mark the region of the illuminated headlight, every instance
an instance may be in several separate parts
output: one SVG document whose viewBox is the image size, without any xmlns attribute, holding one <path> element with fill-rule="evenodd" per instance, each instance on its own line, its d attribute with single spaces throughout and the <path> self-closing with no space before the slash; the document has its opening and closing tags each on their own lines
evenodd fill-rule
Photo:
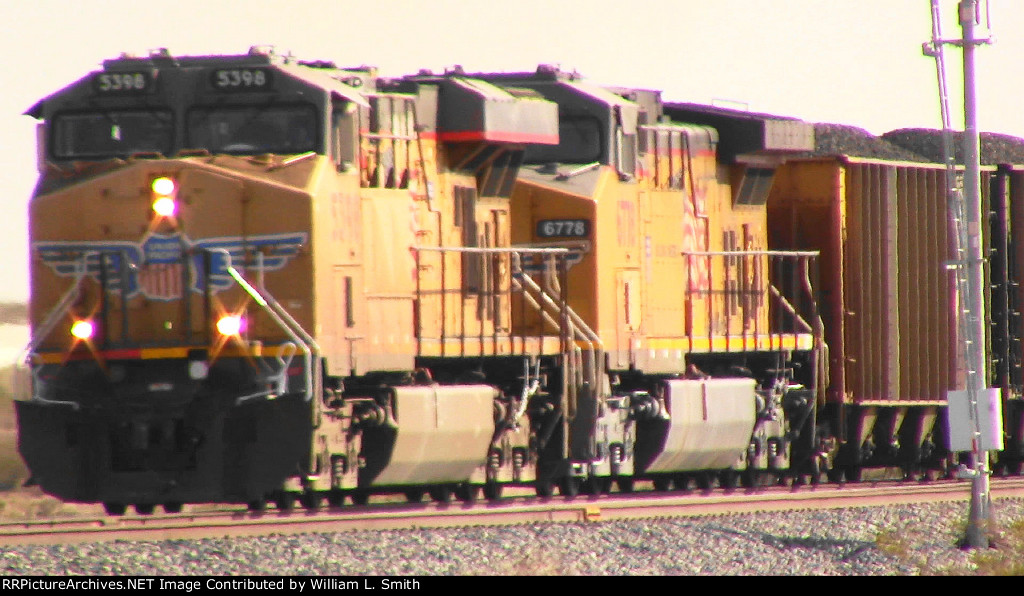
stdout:
<svg viewBox="0 0 1024 596">
<path fill-rule="evenodd" d="M 165 177 L 159 177 L 154 179 L 151 185 L 152 190 L 156 195 L 165 196 L 171 195 L 175 190 L 175 183 L 171 178 Z"/>
<path fill-rule="evenodd" d="M 176 211 L 176 207 L 175 194 L 177 190 L 175 181 L 171 178 L 163 176 L 152 179 L 151 188 L 153 192 L 153 198 L 152 207 L 154 212 L 161 217 L 173 217 Z"/>
<path fill-rule="evenodd" d="M 217 321 L 216 326 L 219 333 L 226 336 L 238 335 L 242 331 L 243 325 L 243 320 L 240 316 L 234 315 L 229 315 L 223 317 Z"/>
<path fill-rule="evenodd" d="M 176 210 L 176 204 L 173 198 L 167 197 L 160 197 L 155 199 L 152 206 L 154 213 L 163 217 L 170 217 L 174 215 Z"/>
<path fill-rule="evenodd" d="M 88 340 L 93 336 L 94 330 L 94 326 L 90 321 L 84 320 L 78 320 L 73 323 L 70 330 L 72 336 L 80 340 Z"/>
</svg>

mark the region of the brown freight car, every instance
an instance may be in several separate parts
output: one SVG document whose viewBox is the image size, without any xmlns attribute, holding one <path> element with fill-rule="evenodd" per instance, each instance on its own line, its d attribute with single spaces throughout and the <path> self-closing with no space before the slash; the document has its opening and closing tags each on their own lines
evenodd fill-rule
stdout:
<svg viewBox="0 0 1024 596">
<path fill-rule="evenodd" d="M 948 462 L 945 416 L 946 392 L 964 387 L 964 356 L 956 322 L 957 300 L 953 276 L 946 264 L 955 257 L 955 241 L 947 211 L 945 173 L 942 165 L 840 155 L 823 155 L 788 161 L 778 170 L 769 201 L 770 230 L 773 246 L 822 251 L 821 306 L 830 353 L 828 402 L 822 419 L 839 441 L 832 478 L 858 479 L 864 466 L 900 466 L 909 473 L 945 470 Z M 987 267 L 990 334 L 987 340 L 991 360 L 989 385 L 1003 387 L 1007 447 L 999 462 L 1017 469 L 1020 465 L 1020 321 L 1015 308 L 1019 303 L 1020 260 L 1011 236 L 1014 221 L 1023 221 L 1011 212 L 1010 192 L 1021 193 L 1020 171 L 1010 168 L 986 167 L 982 173 L 983 211 L 990 214 L 983 242 L 992 256 Z"/>
</svg>

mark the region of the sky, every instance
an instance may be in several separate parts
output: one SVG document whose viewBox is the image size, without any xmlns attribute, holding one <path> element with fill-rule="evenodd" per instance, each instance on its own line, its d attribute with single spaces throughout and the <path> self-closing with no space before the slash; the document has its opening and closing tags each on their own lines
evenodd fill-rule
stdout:
<svg viewBox="0 0 1024 596">
<path fill-rule="evenodd" d="M 457 64 L 473 71 L 529 71 L 544 63 L 575 71 L 594 83 L 662 90 L 665 100 L 709 103 L 800 118 L 807 121 L 851 124 L 877 134 L 902 127 L 940 127 L 935 62 L 921 53 L 921 44 L 931 38 L 930 0 L 516 0 L 507 3 L 483 0 L 176 0 L 172 3 L 137 0 L 36 0 L 9 3 L 0 30 L 0 76 L 4 89 L 0 101 L 0 205 L 0 301 L 24 301 L 28 295 L 27 204 L 37 177 L 35 120 L 22 114 L 35 102 L 101 66 L 102 61 L 126 52 L 145 56 L 151 49 L 168 48 L 174 55 L 243 54 L 251 45 L 271 45 L 302 60 L 331 60 L 342 66 L 375 65 L 383 75 L 401 76 L 425 68 L 440 72 Z M 977 50 L 979 130 L 1024 136 L 1024 0 L 989 0 L 992 43 Z M 953 111 L 962 113 L 961 51 L 947 50 Z M 959 38 L 955 0 L 941 0 L 944 38 Z"/>
</svg>

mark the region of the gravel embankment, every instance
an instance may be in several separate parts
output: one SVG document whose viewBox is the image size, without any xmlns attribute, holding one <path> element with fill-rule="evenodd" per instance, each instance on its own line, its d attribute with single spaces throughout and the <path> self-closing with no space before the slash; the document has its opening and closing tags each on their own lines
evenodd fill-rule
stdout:
<svg viewBox="0 0 1024 596">
<path fill-rule="evenodd" d="M 124 542 L 58 546 L 0 547 L 0 575 L 318 575 L 722 575 L 911 575 L 943 572 L 972 573 L 972 556 L 954 547 L 958 532 L 966 520 L 966 502 L 869 508 L 577 524 L 538 524 L 517 526 L 384 531 L 159 542 Z M 1024 519 L 1024 500 L 999 500 L 995 507 L 1001 526 Z M 887 554 L 878 544 L 894 544 L 897 555 Z"/>
</svg>

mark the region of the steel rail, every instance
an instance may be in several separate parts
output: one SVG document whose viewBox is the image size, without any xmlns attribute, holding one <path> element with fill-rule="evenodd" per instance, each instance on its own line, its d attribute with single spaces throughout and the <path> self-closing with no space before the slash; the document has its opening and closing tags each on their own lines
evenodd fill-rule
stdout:
<svg viewBox="0 0 1024 596">
<path fill-rule="evenodd" d="M 165 515 L 71 518 L 0 523 L 0 543 L 7 545 L 84 543 L 120 540 L 163 540 L 261 536 L 271 534 L 323 533 L 368 530 L 456 527 L 534 523 L 569 523 L 817 509 L 829 509 L 968 500 L 962 479 L 930 482 L 900 482 L 816 485 L 665 493 L 661 492 L 615 493 L 610 495 L 542 498 L 517 496 L 491 502 L 462 503 L 390 504 L 345 507 L 315 511 L 304 510 L 252 512 L 242 509 Z M 1024 478 L 993 479 L 994 498 L 1024 498 Z"/>
</svg>

